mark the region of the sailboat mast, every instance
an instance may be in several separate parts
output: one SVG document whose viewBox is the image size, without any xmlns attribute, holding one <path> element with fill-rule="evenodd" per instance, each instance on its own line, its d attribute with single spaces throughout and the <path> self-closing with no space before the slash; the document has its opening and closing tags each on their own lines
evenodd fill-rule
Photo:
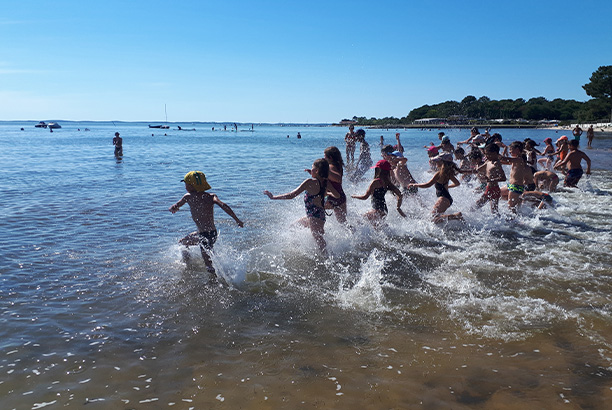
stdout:
<svg viewBox="0 0 612 410">
<path fill-rule="evenodd" d="M 164 105 L 165 113 L 165 118 L 167 124 L 167 115 L 166 104 Z"/>
</svg>

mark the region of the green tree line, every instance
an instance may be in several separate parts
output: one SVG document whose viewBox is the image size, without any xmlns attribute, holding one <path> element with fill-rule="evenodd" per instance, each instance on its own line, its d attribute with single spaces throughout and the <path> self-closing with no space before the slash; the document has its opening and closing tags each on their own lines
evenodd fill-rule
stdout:
<svg viewBox="0 0 612 410">
<path fill-rule="evenodd" d="M 561 123 L 580 122 L 606 122 L 611 120 L 612 102 L 612 66 L 601 66 L 591 75 L 590 82 L 582 86 L 588 96 L 595 97 L 585 102 L 580 102 L 575 100 L 555 99 L 550 101 L 544 97 L 538 97 L 527 100 L 521 98 L 515 99 L 492 100 L 486 96 L 478 98 L 471 95 L 467 96 L 460 102 L 451 100 L 433 105 L 425 105 L 411 110 L 407 116 L 400 118 L 390 117 L 380 118 L 352 117 L 360 125 L 376 125 L 380 126 L 391 125 L 410 124 L 420 118 L 438 118 L 457 119 L 461 118 L 484 122 L 496 119 L 502 119 L 510 121 L 521 119 L 530 121 L 551 120 L 556 120 Z"/>
</svg>

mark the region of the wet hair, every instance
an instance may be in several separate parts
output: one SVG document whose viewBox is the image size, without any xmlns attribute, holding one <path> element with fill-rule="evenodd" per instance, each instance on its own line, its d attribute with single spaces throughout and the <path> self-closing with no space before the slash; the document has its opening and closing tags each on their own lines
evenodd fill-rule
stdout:
<svg viewBox="0 0 612 410">
<path fill-rule="evenodd" d="M 374 168 L 374 178 L 377 179 L 377 178 L 382 180 L 384 186 L 386 187 L 392 184 L 391 180 L 390 179 L 391 172 L 390 170 L 386 170 L 379 167 Z"/>
<path fill-rule="evenodd" d="M 479 131 L 477 127 L 473 127 L 472 129 L 471 127 L 471 132 L 473 132 L 477 134 L 479 134 Z"/>
<path fill-rule="evenodd" d="M 386 154 L 390 154 L 395 151 L 395 149 L 392 145 L 388 144 L 382 147 L 381 152 Z"/>
<path fill-rule="evenodd" d="M 457 166 L 454 162 L 450 161 L 442 161 L 441 163 L 440 170 L 438 171 L 440 175 L 441 176 L 445 179 L 449 179 L 453 176 L 457 175 L 458 171 L 458 167 Z"/>
<path fill-rule="evenodd" d="M 525 145 L 525 143 L 520 141 L 515 141 L 510 144 L 510 148 L 518 148 L 520 151 L 520 157 L 524 159 L 523 160 L 527 161 L 527 157 L 524 151 Z"/>
<path fill-rule="evenodd" d="M 364 130 L 362 129 L 358 129 L 355 133 L 356 135 L 365 137 L 365 133 L 366 134 Z"/>
<path fill-rule="evenodd" d="M 457 153 L 465 155 L 465 152 L 463 148 L 459 147 L 456 149 L 455 150 L 456 155 Z"/>
<path fill-rule="evenodd" d="M 327 147 L 324 151 L 324 155 L 329 158 L 329 162 L 334 165 L 340 168 L 341 169 L 343 169 L 344 165 L 342 157 L 340 150 L 337 147 L 333 146 L 329 146 L 331 147 Z"/>
<path fill-rule="evenodd" d="M 486 153 L 487 152 L 490 152 L 499 154 L 500 150 L 500 148 L 497 144 L 491 143 L 489 144 L 487 144 L 484 149 Z"/>
<path fill-rule="evenodd" d="M 327 179 L 329 175 L 329 163 L 324 158 L 320 158 L 320 159 L 315 160 L 313 164 L 313 167 L 317 169 L 320 177 Z"/>
<path fill-rule="evenodd" d="M 327 184 L 329 173 L 329 163 L 323 158 L 321 158 L 314 161 L 313 166 L 318 171 L 318 175 L 324 180 L 321 184 L 321 192 L 325 192 L 326 188 L 327 188 Z"/>
<path fill-rule="evenodd" d="M 496 133 L 491 136 L 487 138 L 485 144 L 493 144 L 497 141 L 501 142 L 502 140 L 502 138 L 500 134 L 498 133 Z"/>
<path fill-rule="evenodd" d="M 521 152 L 523 151 L 525 147 L 525 143 L 520 141 L 515 141 L 510 144 L 510 148 L 519 148 Z"/>
<path fill-rule="evenodd" d="M 483 156 L 481 151 L 479 150 L 473 150 L 468 154 L 468 158 L 472 159 L 471 160 L 480 162 L 482 160 Z"/>
<path fill-rule="evenodd" d="M 574 139 L 569 141 L 569 144 L 571 147 L 578 148 L 579 144 L 579 141 L 576 139 Z"/>
</svg>

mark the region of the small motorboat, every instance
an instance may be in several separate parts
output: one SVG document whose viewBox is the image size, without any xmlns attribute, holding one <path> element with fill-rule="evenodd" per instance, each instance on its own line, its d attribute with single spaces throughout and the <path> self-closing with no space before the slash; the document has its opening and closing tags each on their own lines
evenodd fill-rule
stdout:
<svg viewBox="0 0 612 410">
<path fill-rule="evenodd" d="M 61 124 L 60 126 L 59 124 L 54 122 L 51 122 L 47 124 L 48 128 L 55 129 L 59 129 L 61 128 Z"/>
<path fill-rule="evenodd" d="M 148 125 L 149 128 L 162 128 L 162 125 Z"/>
<path fill-rule="evenodd" d="M 48 124 L 43 121 L 40 121 L 39 123 L 34 126 L 37 128 L 47 128 Z"/>
</svg>

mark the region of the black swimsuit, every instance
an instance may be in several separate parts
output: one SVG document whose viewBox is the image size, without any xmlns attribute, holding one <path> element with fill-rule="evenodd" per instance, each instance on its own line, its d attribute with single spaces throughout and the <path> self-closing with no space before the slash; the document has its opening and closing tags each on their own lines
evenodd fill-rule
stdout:
<svg viewBox="0 0 612 410">
<path fill-rule="evenodd" d="M 373 190 L 371 202 L 374 210 L 380 211 L 387 215 L 388 211 L 385 199 L 385 195 L 388 189 L 384 186 L 382 186 Z"/>
<path fill-rule="evenodd" d="M 450 194 L 446 186 L 445 185 L 438 182 L 437 181 L 434 185 L 434 186 L 436 190 L 436 196 L 439 197 L 443 197 L 447 198 L 450 202 L 451 206 L 453 202 L 453 199 Z"/>
</svg>

